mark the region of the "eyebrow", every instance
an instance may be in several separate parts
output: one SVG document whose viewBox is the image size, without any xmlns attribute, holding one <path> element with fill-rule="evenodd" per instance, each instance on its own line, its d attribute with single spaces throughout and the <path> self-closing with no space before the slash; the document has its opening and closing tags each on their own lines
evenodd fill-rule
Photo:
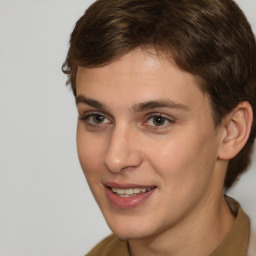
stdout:
<svg viewBox="0 0 256 256">
<path fill-rule="evenodd" d="M 132 111 L 135 112 L 140 112 L 154 109 L 159 108 L 165 108 L 176 109 L 180 109 L 184 110 L 189 111 L 189 107 L 183 104 L 175 102 L 172 100 L 168 99 L 164 99 L 162 100 L 154 100 L 137 104 L 132 107 Z"/>
<path fill-rule="evenodd" d="M 145 102 L 140 103 L 135 105 L 131 107 L 131 111 L 134 112 L 141 112 L 150 110 L 158 108 L 162 108 L 179 109 L 187 111 L 189 111 L 189 107 L 183 104 L 179 103 L 176 102 L 170 99 L 164 99 L 160 100 L 152 100 Z M 106 105 L 99 101 L 94 99 L 88 98 L 82 95 L 78 95 L 76 98 L 76 102 L 77 106 L 80 103 L 86 104 L 92 107 L 104 110 L 104 109 L 107 110 L 108 108 Z"/>
<path fill-rule="evenodd" d="M 104 109 L 107 107 L 102 103 L 99 101 L 89 98 L 86 97 L 82 95 L 78 95 L 76 98 L 76 105 L 80 104 L 78 103 L 83 103 L 95 108 Z"/>
</svg>

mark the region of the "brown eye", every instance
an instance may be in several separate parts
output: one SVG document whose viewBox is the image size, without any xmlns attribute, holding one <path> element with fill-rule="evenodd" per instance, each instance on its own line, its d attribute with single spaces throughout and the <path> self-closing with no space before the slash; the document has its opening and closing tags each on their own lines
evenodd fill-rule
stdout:
<svg viewBox="0 0 256 256">
<path fill-rule="evenodd" d="M 98 115 L 94 115 L 90 118 L 92 118 L 92 122 L 96 124 L 100 124 L 105 122 L 104 121 L 106 118 L 104 116 L 100 115 L 96 114 Z"/>
<path fill-rule="evenodd" d="M 149 127 L 151 128 L 158 129 L 156 128 L 162 129 L 166 128 L 173 123 L 174 123 L 174 120 L 171 119 L 166 117 L 159 113 L 154 113 L 150 115 L 147 120 L 144 124 L 144 125 Z"/>
<path fill-rule="evenodd" d="M 111 121 L 103 115 L 99 113 L 100 114 L 96 113 L 93 113 L 89 114 L 85 116 L 80 118 L 80 120 L 82 120 L 85 124 L 89 125 L 93 125 L 110 124 L 111 122 Z"/>
<path fill-rule="evenodd" d="M 156 126 L 161 126 L 165 124 L 167 120 L 165 120 L 167 119 L 161 116 L 154 116 L 156 117 L 152 117 L 152 123 Z"/>
</svg>

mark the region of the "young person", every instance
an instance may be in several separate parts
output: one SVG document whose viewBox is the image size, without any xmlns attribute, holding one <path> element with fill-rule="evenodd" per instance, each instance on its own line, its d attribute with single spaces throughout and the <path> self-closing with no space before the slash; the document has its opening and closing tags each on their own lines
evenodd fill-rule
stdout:
<svg viewBox="0 0 256 256">
<path fill-rule="evenodd" d="M 238 256 L 247 255 L 250 229 L 249 219 L 235 200 L 224 195 L 248 166 L 255 136 L 256 90 L 256 45 L 253 33 L 244 14 L 232 0 L 99 0 L 90 6 L 83 16 L 79 19 L 71 35 L 70 46 L 63 70 L 68 76 L 76 101 L 78 112 L 77 143 L 79 159 L 90 188 L 113 234 L 101 242 L 86 255 L 96 256 L 136 256 L 153 255 L 194 256 L 219 255 Z"/>
</svg>

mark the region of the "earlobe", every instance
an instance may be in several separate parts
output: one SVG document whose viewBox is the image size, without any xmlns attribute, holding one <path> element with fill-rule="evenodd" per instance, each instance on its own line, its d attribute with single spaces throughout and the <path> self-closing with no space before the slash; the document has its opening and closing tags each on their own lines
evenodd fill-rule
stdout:
<svg viewBox="0 0 256 256">
<path fill-rule="evenodd" d="M 229 160 L 235 157 L 245 145 L 247 141 L 250 134 L 252 123 L 253 118 L 253 114 L 251 105 L 247 102 L 240 102 L 236 108 L 224 118 L 223 123 L 223 134 L 218 154 L 218 158 L 224 160 Z"/>
</svg>

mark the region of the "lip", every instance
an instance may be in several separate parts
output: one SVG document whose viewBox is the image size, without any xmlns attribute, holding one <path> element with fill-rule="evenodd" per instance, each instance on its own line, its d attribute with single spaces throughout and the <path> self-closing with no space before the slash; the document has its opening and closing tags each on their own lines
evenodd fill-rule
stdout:
<svg viewBox="0 0 256 256">
<path fill-rule="evenodd" d="M 148 185 L 128 184 L 121 184 L 110 182 L 106 182 L 108 183 L 104 183 L 106 196 L 111 204 L 113 206 L 120 209 L 128 209 L 136 207 L 142 204 L 150 198 L 155 191 L 156 191 L 157 187 L 153 185 Z M 112 192 L 111 188 L 125 189 L 134 188 L 153 188 L 149 191 L 144 193 L 141 193 L 131 197 L 121 197 Z"/>
<path fill-rule="evenodd" d="M 150 185 L 134 184 L 129 183 L 121 184 L 113 182 L 105 182 L 104 185 L 108 187 L 122 189 L 137 188 L 152 188 L 157 186 L 154 185 Z"/>
</svg>

